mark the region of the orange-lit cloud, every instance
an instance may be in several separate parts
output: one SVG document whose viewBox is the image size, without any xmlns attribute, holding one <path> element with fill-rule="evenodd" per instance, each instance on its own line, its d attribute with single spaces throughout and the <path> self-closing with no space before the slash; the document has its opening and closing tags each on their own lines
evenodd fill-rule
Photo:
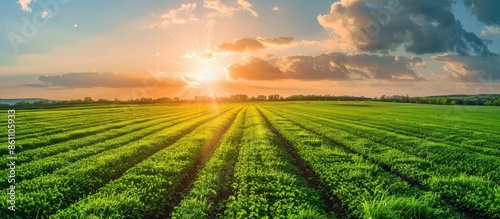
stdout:
<svg viewBox="0 0 500 219">
<path fill-rule="evenodd" d="M 295 40 L 291 37 L 270 37 L 266 38 L 260 37 L 249 37 L 247 38 L 239 39 L 232 42 L 223 42 L 222 44 L 218 45 L 218 49 L 225 51 L 236 52 L 242 52 L 247 51 L 258 50 L 266 48 L 265 44 L 272 45 L 289 45 Z"/>
<path fill-rule="evenodd" d="M 31 12 L 32 10 L 30 6 L 30 5 L 32 1 L 33 0 L 19 0 L 19 4 L 20 4 L 22 10 L 26 12 Z"/>
<path fill-rule="evenodd" d="M 252 57 L 247 62 L 239 64 L 240 63 L 233 64 L 228 67 L 229 75 L 231 78 L 238 79 L 240 78 L 250 80 L 271 80 L 284 79 L 285 77 L 279 68 L 270 64 L 262 59 L 256 57 Z"/>
<path fill-rule="evenodd" d="M 228 67 L 229 76 L 235 79 L 241 78 L 249 80 L 263 80 L 294 79 L 307 81 L 316 80 L 343 80 L 376 79 L 392 81 L 419 81 L 424 79 L 417 75 L 413 69 L 416 67 L 421 67 L 425 65 L 423 59 L 416 57 L 385 56 L 364 54 L 347 54 L 346 53 L 334 53 L 322 54 L 318 56 L 290 56 L 271 59 L 266 61 L 255 57 L 242 64 L 234 64 Z"/>
<path fill-rule="evenodd" d="M 270 37 L 266 38 L 258 38 L 260 41 L 265 43 L 277 45 L 287 45 L 291 44 L 294 40 L 294 38 L 292 37 Z"/>
<path fill-rule="evenodd" d="M 41 18 L 53 18 L 53 14 L 51 12 L 47 11 L 42 11 L 41 16 Z"/>
<path fill-rule="evenodd" d="M 218 49 L 225 51 L 240 52 L 241 52 L 249 50 L 253 50 L 264 49 L 265 47 L 260 41 L 255 38 L 243 38 L 245 39 L 234 40 L 236 41 L 230 43 L 226 42 L 223 43 L 218 46 Z"/>
</svg>

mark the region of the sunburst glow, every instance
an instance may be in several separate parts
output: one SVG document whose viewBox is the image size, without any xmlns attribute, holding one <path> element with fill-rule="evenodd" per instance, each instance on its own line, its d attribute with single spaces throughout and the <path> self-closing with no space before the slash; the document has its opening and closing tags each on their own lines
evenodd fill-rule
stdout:
<svg viewBox="0 0 500 219">
<path fill-rule="evenodd" d="M 213 80 L 214 80 L 214 71 L 209 66 L 205 66 L 201 71 L 200 70 L 196 76 L 196 78 L 201 82 L 209 82 Z"/>
</svg>

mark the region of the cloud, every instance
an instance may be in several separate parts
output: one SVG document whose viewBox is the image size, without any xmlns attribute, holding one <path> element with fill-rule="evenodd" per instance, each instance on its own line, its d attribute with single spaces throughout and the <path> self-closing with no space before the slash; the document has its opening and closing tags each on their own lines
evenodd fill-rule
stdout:
<svg viewBox="0 0 500 219">
<path fill-rule="evenodd" d="M 272 7 L 272 10 L 276 12 L 279 12 L 281 10 L 278 6 L 274 5 L 276 6 Z"/>
<path fill-rule="evenodd" d="M 20 4 L 22 10 L 26 12 L 31 12 L 32 10 L 30 6 L 29 5 L 31 4 L 32 0 L 19 0 L 19 4 Z"/>
<path fill-rule="evenodd" d="M 483 36 L 492 35 L 499 35 L 500 33 L 500 27 L 490 26 L 486 26 L 484 30 L 481 31 L 481 35 Z"/>
<path fill-rule="evenodd" d="M 257 12 L 255 12 L 252 8 L 252 4 L 246 0 L 237 0 L 236 4 L 231 0 L 204 0 L 204 6 L 205 8 L 213 10 L 212 12 L 208 13 L 207 17 L 230 17 L 234 16 L 235 13 L 239 11 L 249 11 L 252 16 L 257 17 L 259 16 Z"/>
<path fill-rule="evenodd" d="M 401 0 L 397 1 L 377 0 L 341 0 L 332 4 L 330 14 L 320 15 L 316 18 L 324 28 L 331 29 L 336 38 L 349 45 L 362 51 L 387 53 L 395 50 L 402 46 L 410 53 L 419 54 L 453 52 L 463 55 L 469 54 L 492 55 L 485 43 L 473 33 L 465 31 L 461 23 L 454 16 L 451 6 L 457 0 L 442 0 L 438 1 L 432 0 Z"/>
<path fill-rule="evenodd" d="M 41 18 L 53 18 L 52 12 L 47 11 L 43 11 L 41 15 Z"/>
<path fill-rule="evenodd" d="M 415 57 L 386 56 L 363 54 L 348 54 L 336 52 L 314 56 L 290 56 L 278 58 L 273 58 L 266 61 L 262 59 L 254 57 L 245 63 L 241 64 L 233 64 L 228 67 L 229 76 L 235 79 L 241 78 L 249 80 L 266 80 L 289 79 L 294 79 L 306 81 L 321 80 L 353 80 L 376 79 L 392 81 L 419 81 L 424 79 L 415 73 L 414 68 L 425 66 L 426 63 L 421 58 Z"/>
<path fill-rule="evenodd" d="M 204 62 L 213 60 L 218 56 L 224 56 L 227 54 L 214 51 L 208 50 L 204 50 L 206 51 L 198 52 L 190 52 L 186 54 L 183 56 L 184 58 L 193 59 L 199 60 Z"/>
<path fill-rule="evenodd" d="M 69 89 L 80 88 L 93 88 L 97 87 L 114 88 L 140 87 L 161 86 L 170 86 L 183 84 L 175 79 L 163 80 L 148 74 L 125 74 L 121 75 L 112 73 L 64 73 L 66 74 L 54 75 L 44 75 L 39 77 L 36 83 L 21 84 L 21 86 L 44 88 L 65 88 Z"/>
<path fill-rule="evenodd" d="M 196 9 L 197 5 L 196 3 L 190 3 L 186 4 L 181 4 L 180 8 L 170 10 L 159 17 L 163 20 L 160 22 L 151 24 L 149 28 L 160 27 L 167 27 L 172 24 L 184 24 L 194 22 L 199 20 L 197 17 L 194 13 L 195 9 Z"/>
<path fill-rule="evenodd" d="M 278 46 L 291 44 L 295 40 L 291 37 L 270 37 L 266 38 L 260 37 L 249 37 L 247 38 L 239 39 L 232 42 L 224 42 L 217 46 L 217 48 L 224 51 L 239 52 L 258 50 L 266 48 L 265 44 L 272 45 L 278 45 Z"/>
<path fill-rule="evenodd" d="M 260 41 L 265 43 L 277 45 L 287 45 L 291 44 L 294 40 L 294 38 L 292 37 L 270 37 L 266 38 L 258 38 Z"/>
<path fill-rule="evenodd" d="M 227 68 L 229 72 L 229 76 L 234 79 L 238 79 L 240 78 L 250 80 L 273 80 L 284 79 L 285 77 L 279 68 L 272 65 L 265 61 L 261 59 L 256 57 L 251 57 L 246 63 L 240 64 L 236 63 L 231 65 Z"/>
<path fill-rule="evenodd" d="M 244 38 L 242 39 L 238 39 L 231 43 L 223 42 L 222 44 L 218 45 L 218 49 L 225 51 L 240 52 L 241 52 L 249 50 L 253 50 L 264 49 L 265 47 L 260 41 L 255 38 Z"/>
<path fill-rule="evenodd" d="M 237 0 L 237 1 L 243 11 L 244 10 L 250 12 L 252 16 L 257 17 L 259 16 L 258 13 L 257 13 L 253 10 L 252 9 L 252 4 L 250 3 L 246 0 Z"/>
<path fill-rule="evenodd" d="M 444 63 L 443 69 L 451 74 L 453 78 L 463 81 L 467 81 L 471 82 L 478 81 L 500 81 L 500 71 L 497 70 L 500 65 L 500 57 L 496 56 L 490 56 L 486 57 L 480 56 L 464 56 L 448 54 L 441 55 L 432 57 L 435 60 Z"/>
<path fill-rule="evenodd" d="M 500 24 L 500 1 L 496 0 L 464 0 L 465 5 L 469 8 L 472 13 L 476 16 L 478 20 L 488 25 L 499 24 Z"/>
</svg>

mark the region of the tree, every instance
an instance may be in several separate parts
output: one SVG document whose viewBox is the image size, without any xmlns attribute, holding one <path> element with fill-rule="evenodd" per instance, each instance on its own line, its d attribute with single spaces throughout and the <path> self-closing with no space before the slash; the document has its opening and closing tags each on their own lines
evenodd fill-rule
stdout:
<svg viewBox="0 0 500 219">
<path fill-rule="evenodd" d="M 14 105 L 14 106 L 19 107 L 31 107 L 32 105 L 32 104 L 26 101 L 18 101 L 20 102 L 16 102 Z"/>
<path fill-rule="evenodd" d="M 86 97 L 82 100 L 85 102 L 93 102 L 94 100 L 90 97 Z"/>
<path fill-rule="evenodd" d="M 99 103 L 109 103 L 112 102 L 106 99 L 100 98 L 96 101 Z"/>
<path fill-rule="evenodd" d="M 275 94 L 273 95 L 269 95 L 267 99 L 268 100 L 280 100 L 280 95 L 279 94 Z"/>
<path fill-rule="evenodd" d="M 381 101 L 386 101 L 386 95 L 382 95 L 380 98 Z"/>
<path fill-rule="evenodd" d="M 493 105 L 498 106 L 500 106 L 500 99 L 498 99 L 494 101 L 493 104 Z"/>
<path fill-rule="evenodd" d="M 238 94 L 234 95 L 231 95 L 230 97 L 231 101 L 247 101 L 249 99 L 247 95 L 243 94 Z"/>
</svg>

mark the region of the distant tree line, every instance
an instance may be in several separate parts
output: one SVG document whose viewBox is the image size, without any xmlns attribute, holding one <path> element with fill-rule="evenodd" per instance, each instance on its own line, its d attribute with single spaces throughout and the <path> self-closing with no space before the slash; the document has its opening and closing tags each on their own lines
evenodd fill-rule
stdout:
<svg viewBox="0 0 500 219">
<path fill-rule="evenodd" d="M 32 102 L 26 101 L 21 101 L 17 102 L 13 105 L 5 104 L 0 104 L 0 109 L 19 108 L 48 108 L 69 106 L 78 105 L 122 104 L 144 104 L 167 103 L 185 103 L 208 102 L 238 102 L 261 101 L 372 101 L 370 100 L 386 102 L 413 103 L 447 105 L 475 105 L 500 106 L 500 100 L 499 95 L 490 94 L 470 95 L 429 96 L 427 97 L 413 97 L 398 95 L 389 96 L 383 95 L 381 97 L 371 98 L 360 96 L 349 96 L 345 95 L 341 96 L 329 95 L 293 95 L 285 97 L 278 94 L 266 95 L 259 95 L 250 97 L 244 94 L 236 94 L 225 97 L 196 96 L 191 99 L 181 99 L 177 97 L 171 98 L 167 97 L 157 98 L 138 98 L 134 100 L 119 100 L 115 98 L 114 100 L 101 99 L 95 100 L 90 97 L 86 97 L 82 99 L 66 100 L 61 101 L 41 100 Z"/>
<path fill-rule="evenodd" d="M 82 99 L 64 100 L 60 101 L 50 100 L 43 100 L 31 102 L 27 101 L 19 101 L 12 105 L 6 104 L 0 104 L 0 108 L 6 109 L 7 108 L 50 108 L 79 105 L 89 105 L 112 104 L 137 104 L 160 103 L 178 103 L 183 101 L 176 97 L 172 98 L 164 97 L 155 99 L 151 98 L 146 98 L 144 97 L 133 100 L 120 100 L 116 99 L 112 100 L 102 99 L 95 100 L 90 97 L 85 97 Z"/>
<path fill-rule="evenodd" d="M 171 98 L 167 97 L 157 98 L 148 98 L 144 97 L 133 100 L 119 100 L 115 98 L 114 100 L 102 99 L 95 100 L 90 97 L 85 97 L 82 99 L 78 99 L 57 101 L 51 100 L 27 101 L 21 101 L 17 102 L 13 105 L 5 104 L 0 104 L 0 108 L 4 109 L 11 108 L 50 108 L 80 105 L 120 104 L 144 104 L 167 103 L 184 103 L 207 102 L 236 102 L 259 101 L 365 101 L 370 100 L 373 98 L 350 96 L 318 95 L 295 95 L 284 97 L 278 94 L 266 95 L 259 95 L 250 97 L 244 94 L 237 94 L 226 97 L 196 96 L 191 99 L 181 99 L 177 97 Z"/>
<path fill-rule="evenodd" d="M 497 94 L 481 94 L 477 95 L 459 95 L 439 96 L 417 97 L 412 97 L 399 95 L 389 96 L 383 95 L 380 97 L 373 99 L 376 101 L 391 102 L 414 103 L 428 104 L 447 105 L 477 105 L 496 106 L 500 106 L 500 100 Z"/>
<path fill-rule="evenodd" d="M 259 101 L 364 101 L 371 100 L 372 98 L 352 96 L 348 96 L 344 95 L 345 96 L 323 95 L 295 95 L 284 97 L 278 94 L 268 95 L 259 95 L 250 97 L 244 94 L 238 94 L 234 95 L 230 95 L 229 97 L 218 97 L 200 96 L 196 96 L 193 101 L 203 102 L 204 101 L 231 102 Z"/>
</svg>

